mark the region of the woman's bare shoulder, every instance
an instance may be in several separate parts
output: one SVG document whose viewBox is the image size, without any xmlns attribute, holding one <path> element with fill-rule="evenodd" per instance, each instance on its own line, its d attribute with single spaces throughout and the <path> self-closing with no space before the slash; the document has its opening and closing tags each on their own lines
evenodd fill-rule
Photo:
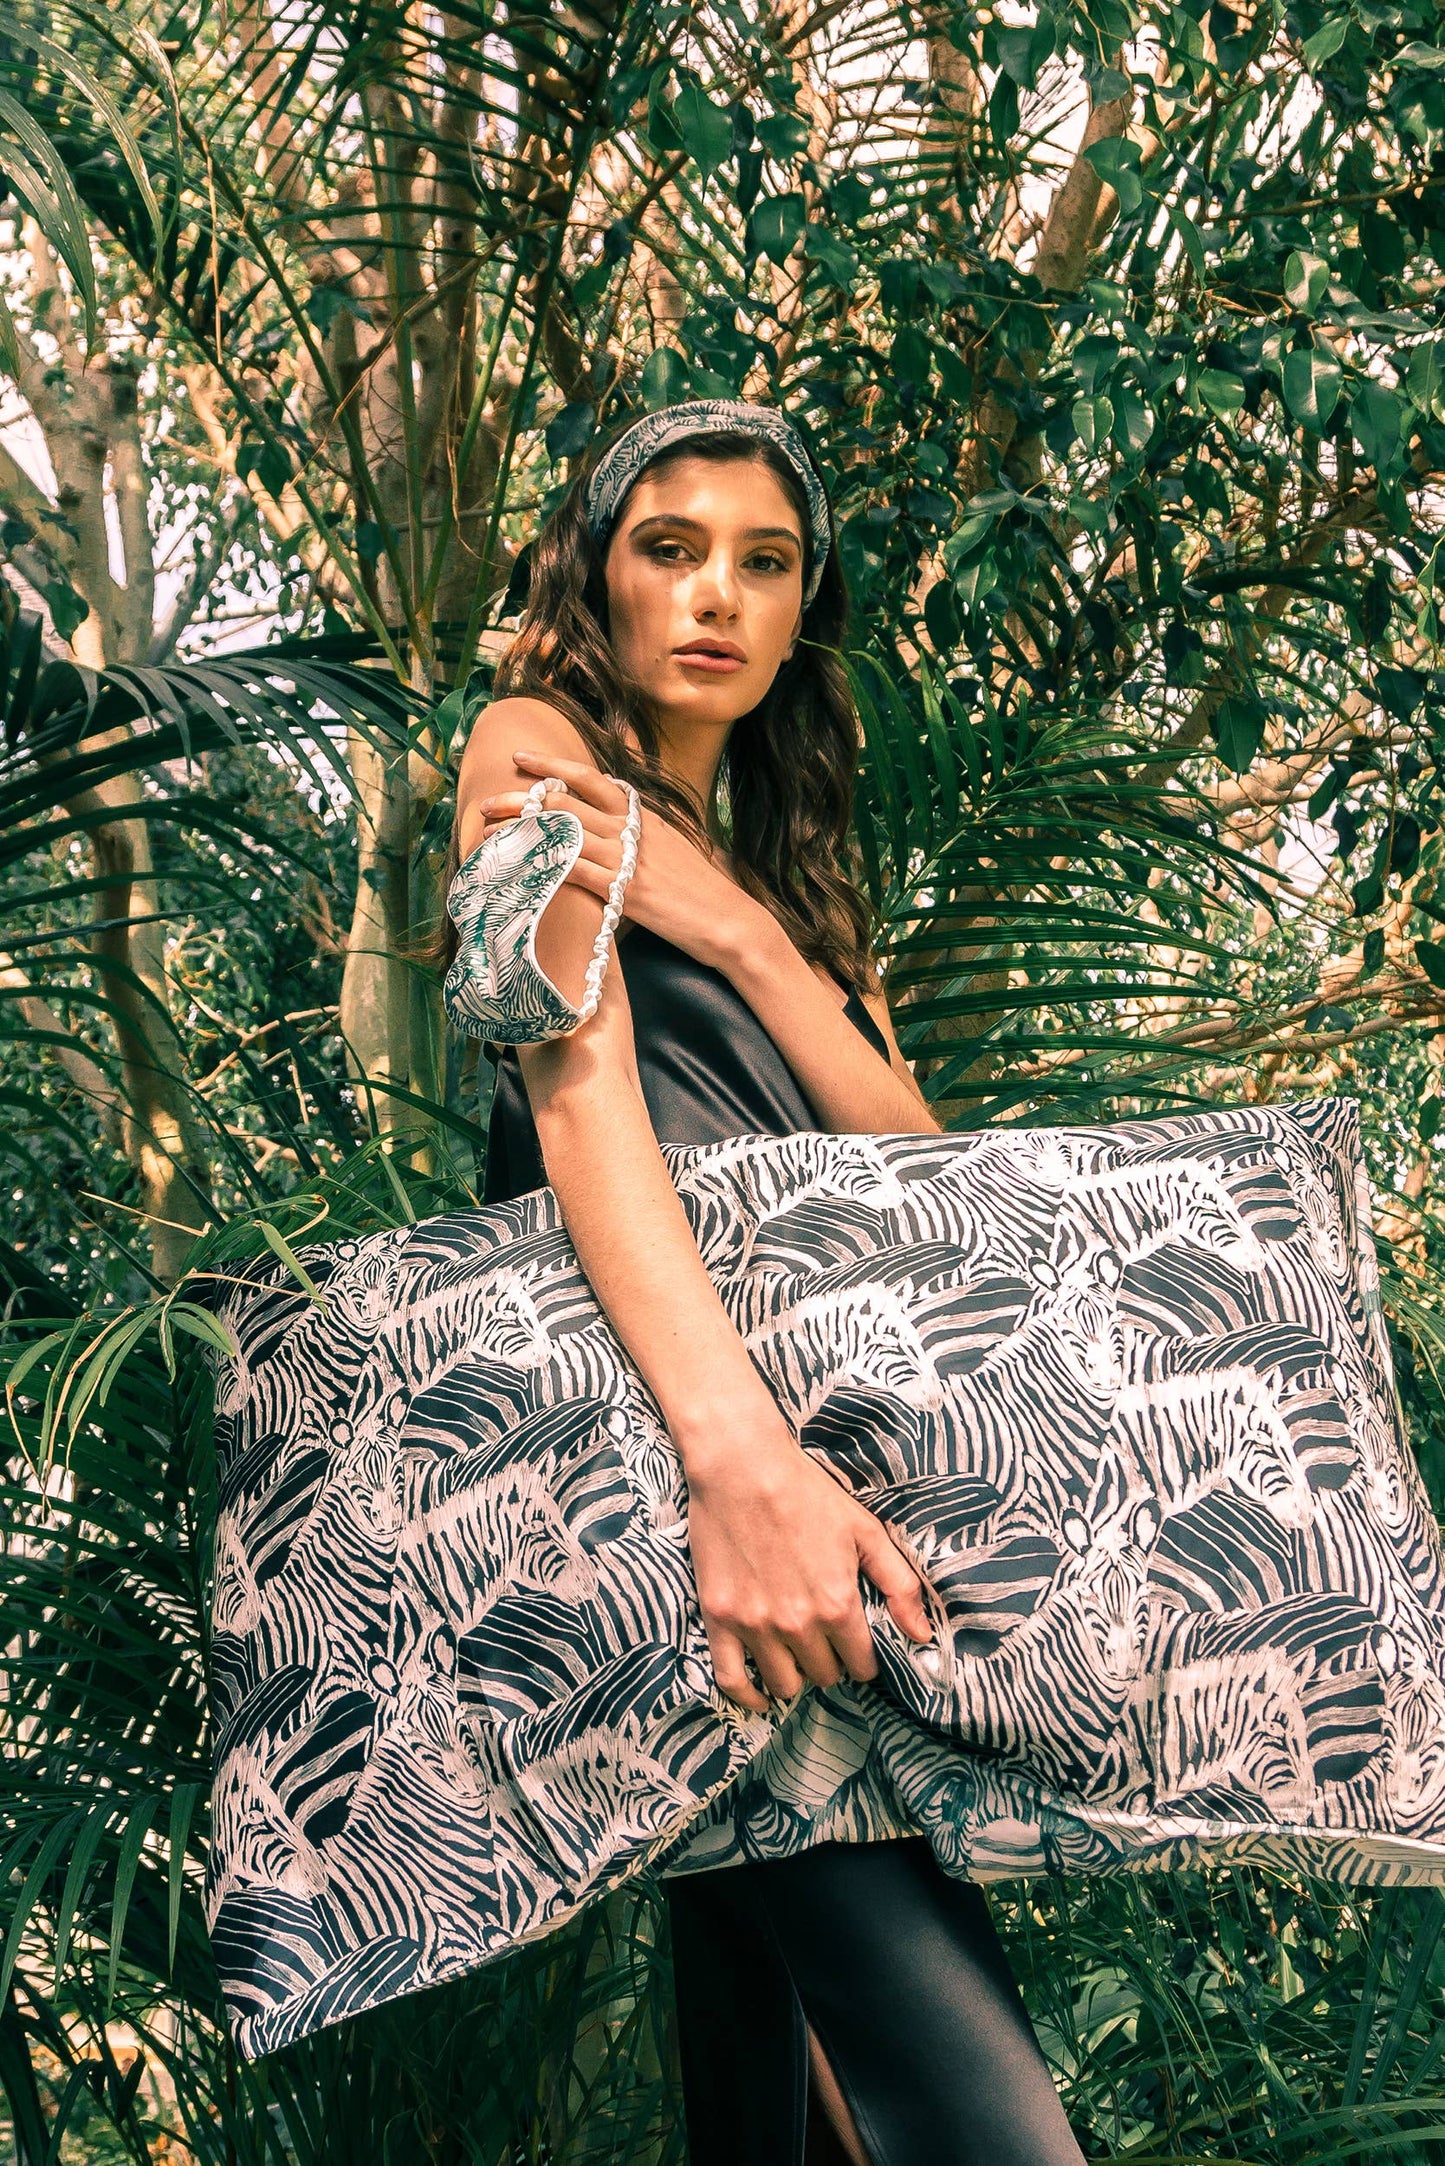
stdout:
<svg viewBox="0 0 1445 2166">
<path fill-rule="evenodd" d="M 456 810 L 463 856 L 474 843 L 485 824 L 483 814 L 475 808 L 479 799 L 530 787 L 540 779 L 537 770 L 518 767 L 513 758 L 514 751 L 524 750 L 560 758 L 591 761 L 593 756 L 574 723 L 549 703 L 533 697 L 515 696 L 496 700 L 480 710 L 472 722 L 458 770 Z"/>
<path fill-rule="evenodd" d="M 519 695 L 496 699 L 480 709 L 472 721 L 459 772 L 459 789 L 467 795 L 474 790 L 489 793 L 529 783 L 537 778 L 514 766 L 513 751 L 554 752 L 562 757 L 588 759 L 591 755 L 576 725 L 556 707 L 539 698 Z"/>
</svg>

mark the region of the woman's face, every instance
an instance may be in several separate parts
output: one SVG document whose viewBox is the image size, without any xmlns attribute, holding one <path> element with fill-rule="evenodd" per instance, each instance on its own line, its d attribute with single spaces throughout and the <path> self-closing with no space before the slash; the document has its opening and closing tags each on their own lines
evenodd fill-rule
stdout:
<svg viewBox="0 0 1445 2166">
<path fill-rule="evenodd" d="M 651 698 L 664 737 L 673 739 L 698 728 L 720 734 L 761 701 L 798 636 L 802 614 L 803 538 L 799 518 L 782 483 L 763 460 L 683 457 L 639 479 L 627 499 L 604 556 L 612 643 L 618 658 Z"/>
</svg>

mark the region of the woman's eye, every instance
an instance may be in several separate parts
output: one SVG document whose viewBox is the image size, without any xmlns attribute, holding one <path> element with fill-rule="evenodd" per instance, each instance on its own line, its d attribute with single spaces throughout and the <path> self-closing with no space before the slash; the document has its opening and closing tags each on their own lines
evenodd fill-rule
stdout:
<svg viewBox="0 0 1445 2166">
<path fill-rule="evenodd" d="M 650 553 L 664 561 L 677 561 L 677 555 L 684 553 L 683 545 L 679 542 L 673 541 L 663 541 L 653 545 Z M 668 552 L 676 552 L 669 556 Z"/>
<path fill-rule="evenodd" d="M 766 570 L 786 571 L 788 567 L 787 560 L 775 551 L 764 551 L 752 559 L 754 565 Z"/>
</svg>

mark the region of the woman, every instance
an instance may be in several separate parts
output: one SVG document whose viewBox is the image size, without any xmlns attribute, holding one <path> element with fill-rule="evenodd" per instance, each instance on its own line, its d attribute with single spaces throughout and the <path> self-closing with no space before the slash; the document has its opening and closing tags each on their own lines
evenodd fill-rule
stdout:
<svg viewBox="0 0 1445 2166">
<path fill-rule="evenodd" d="M 575 1006 L 618 862 L 628 779 L 645 801 L 638 859 L 596 1012 L 570 1035 L 499 1052 L 484 1201 L 499 1202 L 550 1181 L 584 1271 L 659 1404 L 687 1475 L 689 1549 L 719 1690 L 749 1709 L 878 1672 L 858 1579 L 864 1572 L 914 1639 L 931 1636 L 917 1572 L 882 1524 L 798 1446 L 711 1284 L 657 1146 L 760 1133 L 936 1131 L 938 1127 L 898 1047 L 870 954 L 868 905 L 845 871 L 858 729 L 837 657 L 847 605 L 825 494 L 800 438 L 779 412 L 732 402 L 691 402 L 635 422 L 575 484 L 536 543 L 526 619 L 471 730 L 460 773 L 453 865 L 516 812 L 539 777 L 561 780 L 546 798 L 580 817 L 587 842 L 535 931 L 538 966 Z M 800 2166 L 805 2156 L 876 2166 L 1051 2166 L 1080 2158 L 978 1888 L 945 1876 L 920 1832 L 883 1816 L 865 1841 L 836 1841 L 819 1827 L 793 1852 L 718 1865 L 681 1855 L 666 1869 L 688 2134 L 694 2166 Z"/>
</svg>

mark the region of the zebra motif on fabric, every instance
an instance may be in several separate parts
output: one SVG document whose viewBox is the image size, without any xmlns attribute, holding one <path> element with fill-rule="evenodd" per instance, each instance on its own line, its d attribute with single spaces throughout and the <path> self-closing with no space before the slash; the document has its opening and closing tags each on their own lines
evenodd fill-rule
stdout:
<svg viewBox="0 0 1445 2166">
<path fill-rule="evenodd" d="M 862 1588 L 880 1671 L 754 1714 L 717 1691 L 687 1549 L 687 1483 L 657 1408 L 581 1272 L 550 1191 L 299 1252 L 320 1304 L 271 1256 L 213 1284 L 212 1308 L 236 1349 L 217 1369 L 218 1523 L 212 1685 L 217 1744 L 207 1913 L 239 2051 L 250 2057 L 547 1934 L 604 1891 L 644 1871 L 686 1872 L 843 1841 L 923 1833 L 946 1869 L 965 1879 L 1193 1866 L 1240 1858 L 1367 1884 L 1445 1882 L 1445 1548 L 1399 1418 L 1380 1301 L 1354 1106 L 1326 1100 L 1083 1128 L 955 1134 L 754 1136 L 663 1150 L 692 1233 L 730 1317 L 801 1443 L 880 1519 L 923 1576 L 934 1642 L 909 1639 L 870 1582 Z"/>
</svg>

